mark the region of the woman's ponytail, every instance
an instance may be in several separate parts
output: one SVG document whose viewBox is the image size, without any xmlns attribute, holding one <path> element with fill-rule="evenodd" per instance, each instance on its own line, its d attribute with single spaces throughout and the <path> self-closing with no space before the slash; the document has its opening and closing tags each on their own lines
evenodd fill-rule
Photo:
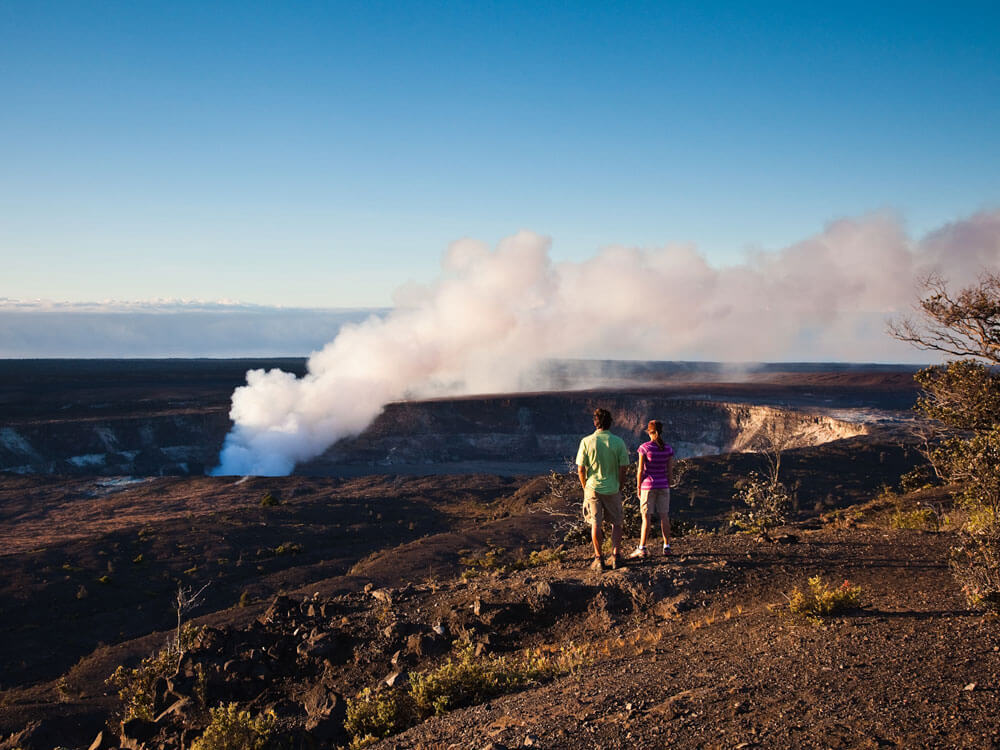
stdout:
<svg viewBox="0 0 1000 750">
<path fill-rule="evenodd" d="M 663 449 L 665 444 L 662 438 L 662 422 L 658 420 L 651 420 L 648 426 L 654 429 L 656 433 L 655 442 L 660 449 Z"/>
</svg>

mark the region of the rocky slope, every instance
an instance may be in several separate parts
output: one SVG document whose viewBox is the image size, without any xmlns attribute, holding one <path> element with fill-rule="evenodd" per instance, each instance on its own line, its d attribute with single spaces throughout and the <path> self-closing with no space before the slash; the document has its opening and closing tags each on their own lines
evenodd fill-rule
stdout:
<svg viewBox="0 0 1000 750">
<path fill-rule="evenodd" d="M 291 747 L 333 747 L 351 740 L 345 706 L 367 687 L 388 700 L 472 648 L 475 663 L 566 656 L 563 668 L 535 673 L 509 694 L 467 701 L 459 697 L 439 716 L 408 718 L 382 747 L 578 747 L 745 746 L 776 747 L 887 746 L 990 747 L 995 737 L 1000 658 L 992 622 L 967 609 L 946 568 L 952 534 L 889 530 L 892 501 L 847 514 L 844 505 L 870 499 L 914 458 L 863 437 L 788 452 L 784 465 L 802 500 L 795 525 L 766 537 L 694 532 L 675 541 L 675 558 L 654 558 L 601 574 L 589 570 L 589 549 L 577 543 L 553 552 L 580 515 L 572 476 L 515 480 L 477 476 L 412 478 L 159 479 L 120 484 L 90 479 L 0 478 L 0 529 L 5 539 L 2 608 L 0 736 L 11 735 L 4 748 L 87 748 L 102 731 L 97 747 L 186 748 L 205 729 L 211 706 L 233 702 L 254 713 L 274 712 L 277 731 Z M 178 585 L 198 589 L 207 582 L 206 600 L 190 614 L 203 631 L 179 660 L 168 660 L 141 691 L 134 683 L 125 696 L 143 695 L 149 713 L 123 724 L 116 690 L 104 682 L 120 664 L 131 669 L 162 648 L 171 630 L 170 600 Z M 749 470 L 753 457 L 734 454 L 697 460 L 676 493 L 679 528 L 720 527 L 734 483 Z M 835 584 L 847 577 L 863 586 L 865 607 L 817 626 L 788 616 L 785 597 L 816 573 Z M 851 523 L 820 524 L 823 511 L 832 507 Z"/>
<path fill-rule="evenodd" d="M 895 747 L 983 748 L 999 746 L 1000 641 L 993 622 L 966 608 L 948 573 L 946 559 L 952 535 L 887 530 L 879 518 L 862 519 L 861 527 L 788 528 L 770 537 L 701 535 L 676 540 L 674 558 L 654 558 L 601 574 L 588 570 L 588 550 L 573 548 L 560 560 L 521 570 L 454 564 L 453 572 L 479 571 L 478 576 L 438 575 L 428 580 L 402 580 L 399 567 L 414 551 L 405 547 L 371 557 L 354 571 L 354 588 L 336 592 L 323 582 L 286 593 L 237 622 L 209 623 L 179 661 L 170 663 L 147 691 L 152 719 L 98 720 L 115 702 L 101 694 L 109 653 L 83 659 L 56 684 L 6 692 L 2 716 L 35 714 L 46 693 L 58 698 L 44 718 L 30 720 L 0 747 L 95 747 L 188 748 L 207 722 L 206 705 L 233 701 L 256 714 L 271 712 L 286 747 L 333 747 L 351 740 L 345 707 L 366 687 L 386 701 L 408 694 L 408 686 L 447 663 L 463 664 L 462 649 L 471 648 L 480 667 L 500 655 L 514 663 L 524 654 L 575 654 L 567 669 L 534 678 L 512 692 L 480 699 L 461 691 L 438 716 L 411 718 L 374 747 L 395 748 L 549 748 L 760 747 L 764 748 Z M 790 616 L 786 596 L 816 574 L 835 585 L 846 578 L 863 588 L 862 608 L 815 623 Z"/>
</svg>

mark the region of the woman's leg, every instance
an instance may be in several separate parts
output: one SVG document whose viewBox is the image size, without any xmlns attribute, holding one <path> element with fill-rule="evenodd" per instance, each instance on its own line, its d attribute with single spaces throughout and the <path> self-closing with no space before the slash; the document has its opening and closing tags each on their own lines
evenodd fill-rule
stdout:
<svg viewBox="0 0 1000 750">
<path fill-rule="evenodd" d="M 661 531 L 662 533 L 664 545 L 669 545 L 671 538 L 671 524 L 668 516 L 662 515 L 660 521 Z"/>
</svg>

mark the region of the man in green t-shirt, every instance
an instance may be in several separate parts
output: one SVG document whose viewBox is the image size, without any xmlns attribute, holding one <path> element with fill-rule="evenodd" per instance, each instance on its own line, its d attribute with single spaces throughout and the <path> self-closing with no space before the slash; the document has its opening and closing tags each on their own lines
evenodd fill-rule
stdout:
<svg viewBox="0 0 1000 750">
<path fill-rule="evenodd" d="M 612 568 L 618 568 L 622 563 L 620 547 L 624 514 L 620 489 L 625 479 L 625 470 L 629 463 L 628 452 L 623 440 L 609 431 L 612 421 L 611 414 L 605 409 L 599 408 L 594 411 L 593 420 L 595 432 L 581 439 L 576 459 L 579 478 L 584 491 L 583 509 L 585 518 L 591 525 L 595 557 L 590 567 L 596 570 L 603 570 L 605 566 L 601 550 L 604 538 L 602 524 L 605 517 L 611 522 L 613 550 Z"/>
</svg>

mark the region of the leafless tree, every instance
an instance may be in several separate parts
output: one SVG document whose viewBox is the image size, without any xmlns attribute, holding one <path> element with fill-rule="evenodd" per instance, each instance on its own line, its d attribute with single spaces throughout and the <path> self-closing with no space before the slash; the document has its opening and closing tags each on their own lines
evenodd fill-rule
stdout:
<svg viewBox="0 0 1000 750">
<path fill-rule="evenodd" d="M 977 284 L 964 288 L 954 295 L 949 292 L 946 280 L 938 274 L 930 274 L 921 281 L 922 297 L 917 305 L 920 321 L 905 317 L 888 322 L 888 330 L 891 335 L 920 349 L 940 352 L 958 357 L 971 357 L 1000 365 L 1000 274 L 989 272 L 982 275 Z"/>
<path fill-rule="evenodd" d="M 183 633 L 183 626 L 184 616 L 191 610 L 199 604 L 205 591 L 210 586 L 210 581 L 194 593 L 190 587 L 185 587 L 179 584 L 176 594 L 174 605 L 177 617 L 177 622 L 173 642 L 173 649 L 177 654 L 179 663 L 185 649 Z"/>
<path fill-rule="evenodd" d="M 780 472 L 783 453 L 793 445 L 794 436 L 786 423 L 773 422 L 757 436 L 752 445 L 755 451 L 764 457 L 767 467 L 767 479 L 772 486 L 777 486 L 780 481 Z"/>
<path fill-rule="evenodd" d="M 942 482 L 950 482 L 947 469 L 943 464 L 940 456 L 936 451 L 941 435 L 941 428 L 923 421 L 916 421 L 907 426 L 906 431 L 916 444 L 916 450 L 927 462 L 933 472 L 935 477 Z"/>
</svg>

